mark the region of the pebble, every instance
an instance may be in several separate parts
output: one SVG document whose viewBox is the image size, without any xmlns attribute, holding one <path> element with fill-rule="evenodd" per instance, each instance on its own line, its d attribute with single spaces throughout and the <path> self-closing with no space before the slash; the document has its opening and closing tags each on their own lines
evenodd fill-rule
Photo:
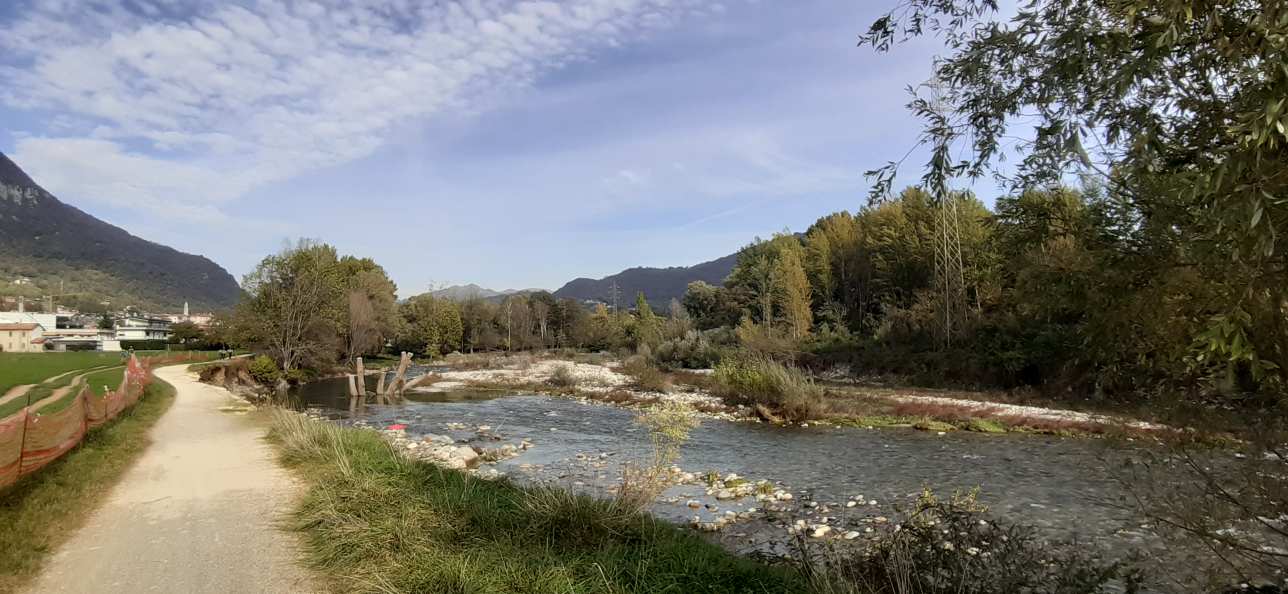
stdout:
<svg viewBox="0 0 1288 594">
<path fill-rule="evenodd" d="M 845 540 L 853 540 L 859 537 L 860 533 L 857 531 L 848 531 L 841 536 Z"/>
</svg>

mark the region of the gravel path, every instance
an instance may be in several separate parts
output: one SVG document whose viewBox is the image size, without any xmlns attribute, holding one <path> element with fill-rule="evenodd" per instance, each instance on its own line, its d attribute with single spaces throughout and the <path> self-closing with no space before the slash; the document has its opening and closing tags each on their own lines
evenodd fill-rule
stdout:
<svg viewBox="0 0 1288 594">
<path fill-rule="evenodd" d="M 182 365 L 156 369 L 156 375 L 177 388 L 176 402 L 152 430 L 153 443 L 117 486 L 101 496 L 107 498 L 86 524 L 53 555 L 30 592 L 88 592 L 285 593 L 317 591 L 307 572 L 298 566 L 296 538 L 277 527 L 297 488 L 292 478 L 274 462 L 272 450 L 262 439 L 264 428 L 250 419 L 218 410 L 231 402 L 227 391 L 200 383 Z"/>
</svg>

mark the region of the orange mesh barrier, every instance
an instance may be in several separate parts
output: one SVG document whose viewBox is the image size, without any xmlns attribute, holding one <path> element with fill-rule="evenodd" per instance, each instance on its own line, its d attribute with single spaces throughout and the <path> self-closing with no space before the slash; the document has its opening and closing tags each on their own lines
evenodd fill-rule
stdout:
<svg viewBox="0 0 1288 594">
<path fill-rule="evenodd" d="M 27 410 L 24 408 L 0 421 L 0 488 L 15 482 L 20 475 L 20 465 L 22 456 L 23 434 L 27 418 Z"/>
<path fill-rule="evenodd" d="M 27 474 L 53 461 L 80 442 L 85 433 L 86 421 L 84 401 L 77 393 L 70 405 L 54 413 L 40 414 L 40 406 L 28 407 L 26 430 L 24 438 L 20 474 Z M 56 402 L 52 399 L 42 402 L 42 405 Z"/>
<path fill-rule="evenodd" d="M 103 425 L 112 418 L 109 414 L 109 399 L 113 392 L 108 392 L 101 395 L 93 391 L 90 386 L 86 386 L 82 392 L 85 404 L 86 416 L 86 423 L 88 428 L 94 428 Z"/>
<path fill-rule="evenodd" d="M 151 380 L 150 367 L 132 355 L 125 369 L 120 387 L 101 396 L 96 395 L 87 385 L 75 385 L 68 389 L 74 396 L 65 395 L 58 398 L 47 398 L 36 404 L 27 406 L 0 421 L 0 488 L 7 486 L 21 477 L 50 463 L 80 443 L 87 429 L 103 425 L 117 416 L 121 411 L 137 402 Z M 59 411 L 57 405 L 66 402 L 69 397 L 71 402 Z M 42 409 L 53 412 L 41 413 Z"/>
</svg>

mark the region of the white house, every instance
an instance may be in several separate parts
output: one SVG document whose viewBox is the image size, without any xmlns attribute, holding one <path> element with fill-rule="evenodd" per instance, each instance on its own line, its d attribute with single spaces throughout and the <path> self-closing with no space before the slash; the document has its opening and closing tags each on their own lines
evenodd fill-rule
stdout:
<svg viewBox="0 0 1288 594">
<path fill-rule="evenodd" d="M 138 316 L 129 316 L 122 318 L 118 318 L 115 322 L 115 339 L 120 341 L 143 340 L 168 340 L 171 334 L 171 322 L 165 318 Z"/>
</svg>

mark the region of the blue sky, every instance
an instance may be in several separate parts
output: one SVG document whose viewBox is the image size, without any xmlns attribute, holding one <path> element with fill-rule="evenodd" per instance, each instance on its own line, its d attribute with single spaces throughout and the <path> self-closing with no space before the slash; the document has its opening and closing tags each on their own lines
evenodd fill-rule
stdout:
<svg viewBox="0 0 1288 594">
<path fill-rule="evenodd" d="M 755 1 L 617 0 L 415 2 L 85 0 L 19 0 L 0 7 L 0 147 L 49 190 L 68 202 L 140 236 L 214 259 L 239 277 L 291 237 L 312 237 L 384 264 L 406 297 L 435 285 L 473 282 L 495 288 L 556 287 L 576 276 L 602 276 L 633 265 L 689 265 L 731 253 L 755 236 L 805 228 L 824 213 L 863 206 L 868 186 L 861 172 L 902 156 L 915 142 L 919 124 L 905 111 L 906 87 L 925 80 L 938 44 L 924 39 L 882 56 L 854 43 L 885 4 L 836 0 Z M 914 181 L 920 161 L 913 155 L 904 182 Z M 976 189 L 988 202 L 996 191 L 986 183 Z"/>
</svg>

